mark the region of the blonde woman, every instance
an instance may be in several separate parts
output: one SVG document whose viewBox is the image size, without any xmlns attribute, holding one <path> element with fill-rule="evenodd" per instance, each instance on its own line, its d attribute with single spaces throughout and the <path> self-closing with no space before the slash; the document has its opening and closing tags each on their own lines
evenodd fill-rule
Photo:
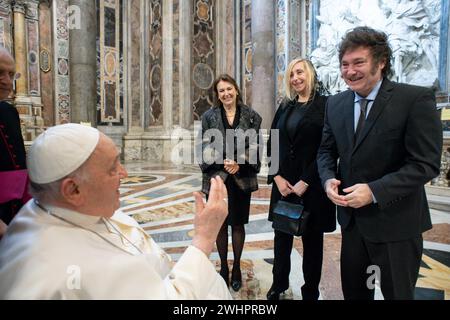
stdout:
<svg viewBox="0 0 450 320">
<path fill-rule="evenodd" d="M 321 185 L 316 162 L 317 151 L 321 141 L 324 118 L 325 103 L 327 98 L 319 93 L 319 85 L 314 67 L 309 60 L 297 58 L 290 62 L 285 74 L 285 91 L 286 97 L 277 110 L 272 125 L 272 129 L 279 129 L 279 171 L 268 177 L 268 184 L 273 183 L 268 220 L 272 221 L 273 209 L 275 205 L 282 197 L 288 202 L 299 203 L 302 198 L 305 209 L 311 213 L 305 232 L 302 237 L 303 247 L 303 271 L 305 282 L 301 289 L 304 300 L 314 300 L 319 298 L 319 284 L 321 275 L 323 248 L 323 233 L 334 231 L 336 226 L 335 206 L 327 197 Z M 290 258 L 293 242 L 293 236 L 275 230 L 274 249 L 273 283 L 267 295 L 268 300 L 279 300 L 279 294 L 289 288 Z M 270 150 L 271 154 L 276 151 Z"/>
</svg>

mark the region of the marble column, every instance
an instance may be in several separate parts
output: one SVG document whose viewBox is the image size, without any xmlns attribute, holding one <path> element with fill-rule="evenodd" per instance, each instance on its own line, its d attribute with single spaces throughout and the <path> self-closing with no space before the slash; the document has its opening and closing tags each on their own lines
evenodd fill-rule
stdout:
<svg viewBox="0 0 450 320">
<path fill-rule="evenodd" d="M 16 72 L 20 74 L 20 78 L 16 82 L 16 96 L 27 96 L 28 92 L 27 60 L 26 41 L 25 9 L 23 1 L 16 1 L 13 6 L 14 26 L 14 48 L 16 67 Z"/>
<path fill-rule="evenodd" d="M 269 129 L 271 124 L 275 109 L 275 40 L 275 36 L 274 32 L 275 26 L 274 20 L 275 4 L 273 1 L 259 0 L 253 0 L 251 12 L 253 18 L 251 21 L 251 30 L 253 53 L 253 70 L 252 93 L 252 107 L 263 117 L 262 128 Z"/>
<path fill-rule="evenodd" d="M 172 113 L 173 105 L 173 17 L 173 0 L 164 0 L 162 3 L 162 11 L 163 15 L 162 32 L 163 41 L 162 46 L 162 54 L 163 58 L 162 63 L 162 70 L 164 70 L 162 76 L 162 94 L 163 116 L 163 124 L 165 132 L 170 132 L 173 125 Z"/>
<path fill-rule="evenodd" d="M 180 81 L 179 87 L 180 105 L 180 126 L 183 128 L 190 128 L 193 123 L 191 88 L 191 73 L 192 65 L 191 61 L 192 55 L 191 51 L 192 45 L 192 25 L 191 21 L 193 4 L 192 5 L 192 0 L 181 0 L 179 10 L 180 14 L 179 27 L 179 48 L 180 64 L 179 62 L 180 73 L 179 77 Z"/>
<path fill-rule="evenodd" d="M 123 153 L 125 161 L 136 160 L 142 160 L 142 135 L 144 132 L 145 121 L 144 102 L 141 100 L 144 94 L 143 90 L 144 86 L 141 82 L 142 74 L 142 70 L 146 68 L 142 63 L 141 53 L 144 49 L 141 44 L 144 35 L 143 31 L 143 18 L 145 15 L 141 0 L 130 0 L 123 3 L 126 8 L 126 13 L 124 17 L 124 30 L 125 34 L 124 41 L 124 64 L 126 64 L 126 79 L 124 91 L 125 95 L 125 102 L 127 106 L 127 134 L 123 137 L 124 148 Z"/>
<path fill-rule="evenodd" d="M 69 19 L 77 20 L 76 14 L 80 14 L 80 23 L 71 25 L 69 33 L 70 75 L 71 109 L 71 122 L 90 122 L 94 127 L 96 124 L 97 82 L 96 67 L 96 58 L 97 52 L 96 45 L 97 23 L 97 17 L 95 1 L 89 0 L 69 0 Z"/>
<path fill-rule="evenodd" d="M 216 75 L 227 73 L 236 79 L 236 72 L 240 69 L 236 69 L 235 56 L 237 51 L 231 50 L 236 44 L 236 29 L 239 27 L 235 20 L 235 5 L 234 1 L 216 1 L 216 53 L 217 51 L 216 60 Z"/>
</svg>

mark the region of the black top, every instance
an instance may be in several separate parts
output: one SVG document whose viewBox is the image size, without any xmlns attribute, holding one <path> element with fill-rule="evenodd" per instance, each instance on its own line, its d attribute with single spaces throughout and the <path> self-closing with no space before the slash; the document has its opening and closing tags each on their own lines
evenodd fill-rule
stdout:
<svg viewBox="0 0 450 320">
<path fill-rule="evenodd" d="M 223 106 L 220 107 L 221 111 L 222 119 L 225 129 L 234 129 L 238 126 L 240 117 L 240 107 L 238 104 L 236 107 L 236 111 L 234 119 L 232 125 L 230 125 L 228 121 L 226 116 L 226 112 Z"/>
<path fill-rule="evenodd" d="M 275 176 L 280 175 L 292 185 L 301 180 L 310 184 L 302 198 L 306 210 L 311 213 L 308 223 L 308 229 L 323 232 L 330 232 L 335 230 L 336 221 L 335 206 L 328 198 L 320 182 L 316 159 L 318 149 L 321 142 L 324 121 L 325 107 L 327 98 L 316 93 L 313 100 L 303 106 L 296 100 L 284 100 L 279 106 L 272 123 L 271 129 L 278 129 L 278 140 L 272 145 L 272 130 L 267 146 L 268 158 L 273 156 L 278 158 L 274 165 L 270 164 L 268 183 L 272 183 Z M 275 182 L 272 189 L 269 211 L 269 220 L 272 220 L 273 209 L 275 204 L 282 198 Z M 294 203 L 299 203 L 301 199 L 294 194 L 290 194 L 285 200 Z"/>
<path fill-rule="evenodd" d="M 202 150 L 203 154 L 213 154 L 214 158 L 207 162 L 203 157 L 200 166 L 203 174 L 202 185 L 202 192 L 208 195 L 210 187 L 210 178 L 218 175 L 225 181 L 229 175 L 223 170 L 223 166 L 219 164 L 223 158 L 220 158 L 225 155 L 214 152 L 219 141 L 215 140 L 220 138 L 209 130 L 212 129 L 220 131 L 224 149 L 226 145 L 226 128 L 232 128 L 228 133 L 234 136 L 237 130 L 247 132 L 251 129 L 257 135 L 257 139 L 252 139 L 248 136 L 246 137 L 245 150 L 235 150 L 231 150 L 230 155 L 235 154 L 239 151 L 239 159 L 244 158 L 245 164 L 240 165 L 239 171 L 232 178 L 239 188 L 245 192 L 252 192 L 258 189 L 257 179 L 256 175 L 260 169 L 259 146 L 258 141 L 262 141 L 258 135 L 262 119 L 258 113 L 242 103 L 238 102 L 235 120 L 232 126 L 228 126 L 223 116 L 221 106 L 215 106 L 205 112 L 202 116 L 202 139 L 198 139 L 202 142 Z M 247 157 L 254 150 L 256 150 L 257 158 L 255 163 L 249 163 Z"/>
<path fill-rule="evenodd" d="M 225 130 L 234 130 L 238 127 L 240 119 L 240 113 L 241 115 L 240 107 L 241 106 L 237 105 L 233 123 L 230 125 L 227 118 L 225 109 L 222 105 L 220 108 L 221 112 L 222 120 Z M 237 161 L 237 137 L 233 133 L 234 137 L 233 145 L 229 145 L 227 140 L 226 146 L 223 151 L 224 152 L 223 157 L 225 159 L 231 157 L 227 157 L 227 153 L 226 150 L 230 149 L 230 154 L 232 149 L 233 151 L 233 158 L 229 160 L 232 160 Z M 222 170 L 224 167 L 222 164 L 221 166 Z"/>
<path fill-rule="evenodd" d="M 309 103 L 301 103 L 297 101 L 294 106 L 290 111 L 286 124 L 286 128 L 290 139 L 294 140 L 297 129 L 297 128 L 304 116 L 308 108 Z"/>
</svg>

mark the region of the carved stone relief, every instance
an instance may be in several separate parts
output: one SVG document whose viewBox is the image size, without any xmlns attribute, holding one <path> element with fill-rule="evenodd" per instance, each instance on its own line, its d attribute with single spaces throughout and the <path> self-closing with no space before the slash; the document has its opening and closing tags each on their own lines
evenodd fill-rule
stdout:
<svg viewBox="0 0 450 320">
<path fill-rule="evenodd" d="M 320 14 L 315 18 L 320 25 L 316 48 L 311 52 L 311 59 L 317 70 L 319 78 L 332 93 L 338 92 L 346 89 L 346 85 L 340 77 L 338 54 L 338 45 L 346 31 L 360 25 L 367 25 L 388 33 L 390 44 L 393 50 L 393 68 L 394 74 L 392 78 L 397 81 L 432 87 L 438 77 L 439 36 L 440 28 L 440 0 L 381 0 L 375 1 L 349 0 L 342 2 L 337 6 L 335 1 L 323 0 L 320 3 Z"/>
</svg>

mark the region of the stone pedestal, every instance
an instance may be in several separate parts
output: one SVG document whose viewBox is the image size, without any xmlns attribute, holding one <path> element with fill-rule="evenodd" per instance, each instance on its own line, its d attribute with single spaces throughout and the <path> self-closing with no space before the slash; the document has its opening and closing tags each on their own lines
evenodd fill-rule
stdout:
<svg viewBox="0 0 450 320">
<path fill-rule="evenodd" d="M 175 144 L 170 135 L 151 135 L 148 133 L 136 134 L 128 133 L 124 138 L 124 160 L 129 161 L 142 160 L 154 163 L 165 162 L 172 162 L 172 150 L 174 150 Z"/>
</svg>

